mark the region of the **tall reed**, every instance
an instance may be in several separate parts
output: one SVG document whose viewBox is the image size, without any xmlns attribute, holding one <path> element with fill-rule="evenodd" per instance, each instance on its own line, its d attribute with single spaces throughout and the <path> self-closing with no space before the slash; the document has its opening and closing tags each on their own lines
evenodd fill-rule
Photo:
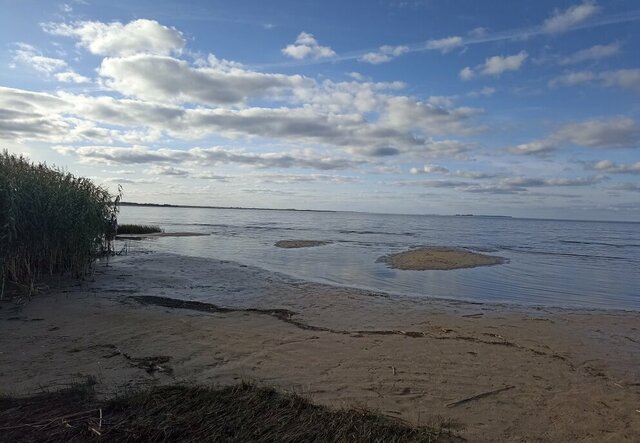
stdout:
<svg viewBox="0 0 640 443">
<path fill-rule="evenodd" d="M 33 291 L 34 283 L 45 274 L 68 273 L 77 276 L 87 273 L 91 268 L 97 255 L 110 249 L 114 235 L 120 195 L 114 197 L 105 189 L 96 185 L 89 179 L 76 176 L 45 164 L 34 164 L 23 157 L 10 154 L 5 151 L 0 154 L 0 261 L 1 295 L 7 282 L 11 282 Z"/>
</svg>

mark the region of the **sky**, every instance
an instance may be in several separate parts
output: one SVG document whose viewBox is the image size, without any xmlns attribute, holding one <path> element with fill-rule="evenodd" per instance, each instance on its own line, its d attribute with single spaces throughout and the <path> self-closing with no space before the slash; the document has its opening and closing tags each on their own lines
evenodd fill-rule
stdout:
<svg viewBox="0 0 640 443">
<path fill-rule="evenodd" d="M 73 0 L 62 1 L 0 0 L 0 148 L 88 177 L 115 192 L 121 184 L 125 201 L 247 207 L 347 210 L 386 213 L 441 214 L 466 213 L 531 217 L 640 221 L 640 3 L 633 0 L 504 1 L 450 0 L 283 1 Z"/>
</svg>

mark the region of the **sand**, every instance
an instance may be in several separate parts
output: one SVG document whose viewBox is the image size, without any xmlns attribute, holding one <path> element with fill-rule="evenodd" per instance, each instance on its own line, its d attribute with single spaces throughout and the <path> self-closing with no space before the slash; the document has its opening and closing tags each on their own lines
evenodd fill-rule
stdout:
<svg viewBox="0 0 640 443">
<path fill-rule="evenodd" d="M 379 258 L 378 261 L 386 263 L 389 267 L 404 270 L 446 270 L 477 267 L 482 266 L 496 265 L 505 262 L 504 258 L 477 253 L 462 249 L 458 249 L 442 247 L 422 247 L 399 253 L 387 255 Z"/>
<path fill-rule="evenodd" d="M 276 242 L 274 246 L 281 248 L 293 249 L 294 248 L 301 248 L 322 246 L 330 243 L 326 241 L 308 240 L 281 240 Z"/>
<path fill-rule="evenodd" d="M 143 254 L 119 258 L 99 267 L 93 281 L 56 284 L 21 307 L 5 302 L 0 304 L 0 394 L 25 394 L 58 387 L 86 375 L 96 376 L 100 392 L 107 394 L 132 386 L 190 382 L 228 384 L 244 380 L 295 391 L 323 405 L 368 407 L 415 424 L 426 424 L 441 416 L 465 427 L 459 433 L 470 441 L 637 441 L 640 430 L 640 314 L 634 312 L 539 309 L 397 297 L 294 280 L 281 275 L 235 263 L 165 254 Z M 190 302 L 175 302 L 178 297 Z"/>
</svg>

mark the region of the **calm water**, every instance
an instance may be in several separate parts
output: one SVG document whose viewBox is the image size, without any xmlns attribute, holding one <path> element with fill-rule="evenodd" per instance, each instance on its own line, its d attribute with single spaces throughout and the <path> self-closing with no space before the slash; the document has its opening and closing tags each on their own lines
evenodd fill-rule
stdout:
<svg viewBox="0 0 640 443">
<path fill-rule="evenodd" d="M 640 310 L 640 223 L 586 222 L 498 218 L 389 215 L 376 214 L 169 208 L 123 207 L 119 222 L 158 224 L 168 232 L 183 231 L 209 233 L 208 237 L 160 238 L 146 241 L 132 246 L 195 256 L 231 260 L 268 269 L 306 280 L 357 287 L 405 295 L 544 306 Z M 376 260 L 379 256 L 421 245 L 440 245 L 465 247 L 506 257 L 510 261 L 504 265 L 449 271 L 406 271 L 390 269 Z M 273 243 L 283 239 L 311 239 L 333 241 L 330 245 L 315 248 L 289 249 L 274 248 Z"/>
</svg>

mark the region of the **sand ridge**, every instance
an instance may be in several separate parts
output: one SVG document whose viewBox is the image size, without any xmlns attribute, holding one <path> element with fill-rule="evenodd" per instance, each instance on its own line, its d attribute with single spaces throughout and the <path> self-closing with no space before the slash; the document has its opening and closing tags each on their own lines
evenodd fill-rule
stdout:
<svg viewBox="0 0 640 443">
<path fill-rule="evenodd" d="M 0 310 L 0 389 L 2 393 L 29 392 L 57 388 L 80 376 L 94 375 L 105 393 L 132 386 L 190 381 L 211 384 L 228 384 L 244 380 L 294 390 L 316 402 L 334 407 L 363 406 L 420 425 L 441 417 L 464 425 L 461 435 L 471 441 L 633 441 L 640 433 L 640 371 L 638 313 L 610 311 L 575 311 L 525 308 L 399 297 L 310 283 L 236 263 L 166 254 L 146 254 L 119 258 L 97 269 L 94 281 L 62 283 L 21 307 L 3 303 Z"/>
</svg>

